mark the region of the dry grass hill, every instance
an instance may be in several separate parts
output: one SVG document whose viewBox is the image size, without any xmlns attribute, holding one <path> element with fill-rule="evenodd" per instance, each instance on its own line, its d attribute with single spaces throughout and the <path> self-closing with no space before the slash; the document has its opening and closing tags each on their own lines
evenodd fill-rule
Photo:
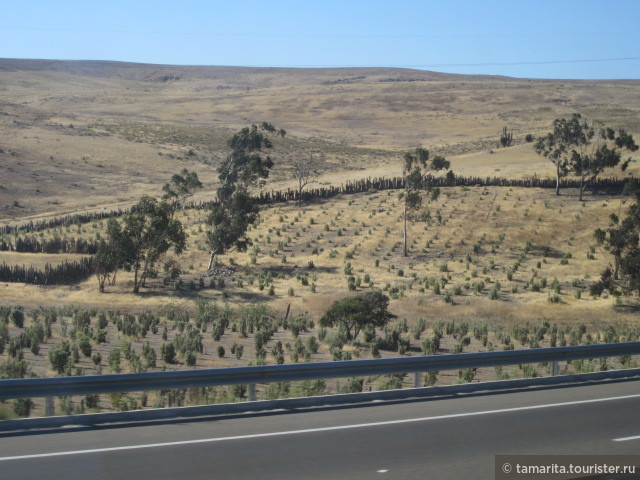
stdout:
<svg viewBox="0 0 640 480">
<path fill-rule="evenodd" d="M 252 322 L 262 322 L 265 307 L 280 321 L 264 346 L 266 363 L 432 353 L 434 337 L 443 340 L 436 353 L 635 339 L 639 337 L 637 310 L 610 297 L 591 298 L 587 290 L 611 259 L 595 244 L 593 230 L 608 225 L 610 213 L 623 214 L 631 199 L 612 193 L 589 193 L 582 203 L 570 188 L 556 198 L 552 189 L 459 186 L 445 188 L 439 200 L 429 205 L 433 221 L 409 225 L 410 255 L 402 256 L 402 208 L 395 190 L 381 190 L 306 202 L 300 209 L 292 202 L 267 205 L 250 233 L 254 246 L 247 252 L 222 255 L 218 278 L 202 277 L 209 256 L 205 244 L 205 211 L 191 208 L 177 213 L 188 232 L 187 252 L 178 258 L 182 283 L 165 285 L 159 275 L 136 295 L 131 293 L 132 273 L 119 272 L 117 283 L 101 295 L 94 277 L 72 285 L 44 286 L 0 282 L 0 328 L 14 305 L 24 306 L 25 324 L 8 323 L 10 341 L 0 352 L 0 368 L 17 358 L 18 342 L 37 334 L 37 326 L 50 325 L 45 340 L 33 347 L 20 346 L 31 369 L 40 375 L 55 375 L 47 353 L 65 341 L 94 353 L 76 357 L 72 367 L 78 373 L 174 368 L 240 365 L 259 359 Z M 196 200 L 209 200 L 216 188 L 218 163 L 227 153 L 226 140 L 239 128 L 264 120 L 288 131 L 273 150 L 276 165 L 265 189 L 292 187 L 291 160 L 311 155 L 325 161 L 326 169 L 316 186 L 338 185 L 348 180 L 399 175 L 403 153 L 420 145 L 447 156 L 456 175 L 517 179 L 553 177 L 553 166 L 535 153 L 524 135 L 544 135 L 554 119 L 577 112 L 640 136 L 640 81 L 529 80 L 500 77 L 451 75 L 404 69 L 271 69 L 145 65 L 108 62 L 74 62 L 0 59 L 0 226 L 68 214 L 128 207 L 144 193 L 158 196 L 171 175 L 185 168 L 197 172 L 205 187 Z M 397 321 L 375 341 L 341 342 L 336 331 L 318 329 L 317 321 L 333 300 L 378 288 L 385 291 Z M 64 238 L 91 242 L 106 235 L 106 220 L 48 228 L 20 236 L 38 240 Z M 1 252 L 0 263 L 41 267 L 81 259 L 87 255 Z M 403 379 L 371 378 L 326 389 L 397 388 Z M 525 371 L 480 371 L 476 379 L 545 374 L 545 365 Z M 190 392 L 192 402 L 232 399 L 243 392 Z M 133 408 L 143 401 L 141 396 L 103 399 L 102 408 Z M 160 359 L 161 346 L 168 341 L 183 347 L 194 340 L 169 363 Z M 473 380 L 475 372 L 448 372 L 438 378 L 445 383 Z M 181 400 L 144 396 L 144 405 L 188 404 L 183 391 Z M 513 130 L 515 146 L 496 148 L 504 126 Z M 587 371 L 608 366 L 587 362 L 573 365 L 569 371 Z M 617 177 L 640 173 L 637 152 L 628 172 L 610 172 Z M 65 400 L 58 407 L 72 411 L 87 399 Z M 265 398 L 310 391 L 280 392 L 262 389 Z M 281 322 L 290 305 L 289 326 Z"/>
<path fill-rule="evenodd" d="M 144 192 L 151 193 L 173 173 L 183 167 L 196 170 L 207 186 L 206 199 L 215 187 L 217 161 L 226 154 L 225 141 L 234 130 L 253 122 L 268 121 L 290 133 L 278 148 L 278 162 L 273 177 L 274 184 L 288 180 L 287 161 L 295 156 L 312 154 L 325 159 L 332 173 L 325 181 L 398 173 L 401 152 L 422 145 L 450 156 L 456 173 L 521 177 L 550 175 L 550 166 L 524 145 L 490 156 L 481 154 L 489 148 L 494 148 L 503 125 L 513 129 L 517 144 L 522 144 L 525 134 L 544 134 L 553 119 L 576 111 L 634 132 L 640 131 L 640 81 L 554 81 L 454 75 L 403 69 L 298 69 L 164 66 L 110 62 L 74 62 L 0 59 L 0 223 L 43 215 L 128 204 Z"/>
</svg>

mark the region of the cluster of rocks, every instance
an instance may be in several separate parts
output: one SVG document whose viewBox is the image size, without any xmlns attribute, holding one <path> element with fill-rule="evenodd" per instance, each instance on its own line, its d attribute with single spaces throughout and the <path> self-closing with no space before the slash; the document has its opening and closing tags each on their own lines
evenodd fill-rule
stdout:
<svg viewBox="0 0 640 480">
<path fill-rule="evenodd" d="M 229 266 L 222 265 L 218 265 L 213 267 L 205 272 L 203 276 L 206 277 L 221 277 L 225 278 L 233 276 L 237 273 L 237 269 L 233 267 Z"/>
</svg>

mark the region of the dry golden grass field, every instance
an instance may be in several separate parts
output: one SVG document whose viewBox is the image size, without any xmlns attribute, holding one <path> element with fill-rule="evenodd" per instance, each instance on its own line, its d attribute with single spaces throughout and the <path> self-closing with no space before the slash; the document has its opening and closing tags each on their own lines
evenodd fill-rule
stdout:
<svg viewBox="0 0 640 480">
<path fill-rule="evenodd" d="M 266 363 L 375 357 L 371 339 L 340 345 L 336 331 L 318 329 L 318 320 L 334 300 L 378 288 L 390 297 L 390 310 L 395 316 L 379 352 L 381 356 L 415 355 L 431 351 L 423 342 L 442 331 L 439 353 L 634 339 L 638 337 L 638 313 L 632 306 L 611 297 L 591 298 L 589 288 L 612 259 L 594 243 L 593 230 L 608 225 L 610 214 L 623 214 L 630 197 L 589 193 L 582 203 L 570 188 L 557 197 L 551 189 L 492 187 L 445 187 L 439 199 L 427 205 L 432 221 L 409 224 L 410 253 L 402 256 L 402 206 L 394 189 L 305 202 L 301 209 L 293 202 L 263 206 L 259 223 L 249 230 L 254 245 L 247 251 L 220 255 L 215 277 L 203 276 L 208 260 L 205 238 L 207 211 L 190 209 L 178 213 L 188 233 L 188 251 L 176 258 L 183 273 L 179 285 L 164 285 L 161 273 L 136 295 L 132 293 L 132 273 L 118 272 L 117 282 L 100 294 L 95 277 L 73 285 L 41 286 L 0 282 L 0 306 L 22 305 L 27 316 L 23 328 L 9 322 L 10 337 L 18 340 L 26 328 L 36 328 L 57 308 L 57 318 L 37 352 L 24 348 L 22 355 L 36 375 L 54 375 L 48 351 L 65 340 L 76 346 L 83 335 L 90 339 L 92 356 L 79 355 L 73 373 L 185 368 L 195 361 L 195 368 L 242 365 L 258 361 L 254 332 L 243 333 L 241 325 L 255 307 L 266 307 L 278 325 L 265 346 Z M 237 128 L 265 120 L 288 131 L 272 150 L 276 165 L 265 190 L 292 187 L 291 160 L 311 155 L 325 162 L 325 172 L 312 187 L 334 185 L 359 178 L 399 176 L 403 151 L 422 146 L 447 156 L 456 175 L 523 179 L 552 177 L 553 165 L 535 153 L 523 136 L 545 134 L 555 118 L 577 111 L 640 136 L 640 81 L 552 81 L 448 75 L 399 69 L 356 69 L 312 70 L 158 66 L 96 62 L 48 62 L 0 60 L 0 225 L 17 225 L 29 220 L 129 206 L 143 194 L 160 196 L 162 184 L 184 167 L 197 172 L 205 187 L 195 200 L 209 200 L 217 186 L 217 164 L 227 153 L 226 140 Z M 184 392 L 174 398 L 128 396 L 100 400 L 102 409 L 229 400 L 243 392 L 219 389 Z M 336 384 L 283 386 L 259 389 L 263 397 L 365 388 L 394 388 L 411 380 L 382 377 Z M 94 240 L 106 236 L 106 220 L 22 234 L 41 240 L 55 237 Z M 474 374 L 442 371 L 438 383 L 543 374 L 548 366 L 538 365 L 533 369 L 482 370 Z M 84 255 L 0 252 L 0 263 L 41 267 L 80 258 Z M 199 321 L 198 301 L 233 311 L 220 339 L 211 338 L 217 320 Z M 200 338 L 201 347 L 178 352 L 175 364 L 161 360 L 161 345 L 189 334 Z M 146 310 L 157 317 L 155 332 L 124 332 L 122 322 L 138 322 Z M 496 144 L 503 125 L 513 129 L 516 146 L 497 149 Z M 608 367 L 598 362 L 563 366 L 574 372 Z M 144 363 L 143 347 L 147 341 L 157 355 L 155 366 Z M 299 339 L 282 320 L 289 308 L 289 321 L 302 323 Z M 86 399 L 64 400 L 59 407 L 75 412 Z M 79 310 L 89 312 L 90 331 L 78 327 Z M 626 173 L 610 171 L 612 177 L 639 173 L 637 160 Z M 16 357 L 8 347 L 0 352 L 0 364 Z M 110 357 L 115 348 L 123 353 L 117 369 Z M 611 366 L 634 361 L 616 358 Z M 393 328 L 403 341 L 393 343 Z M 109 313 L 105 325 L 99 312 Z"/>
<path fill-rule="evenodd" d="M 612 299 L 591 299 L 587 288 L 611 262 L 608 254 L 595 246 L 593 230 L 607 226 L 611 212 L 621 215 L 630 198 L 599 195 L 578 203 L 575 192 L 568 191 L 556 198 L 552 190 L 493 187 L 453 187 L 444 189 L 440 198 L 428 206 L 433 219 L 428 223 L 416 222 L 409 224 L 410 253 L 406 258 L 402 254 L 402 207 L 394 190 L 342 196 L 329 200 L 310 202 L 300 209 L 292 202 L 264 207 L 260 222 L 249 231 L 254 244 L 247 252 L 233 252 L 217 258 L 225 268 L 225 291 L 209 288 L 210 279 L 202 276 L 209 258 L 204 239 L 206 210 L 185 210 L 179 216 L 189 235 L 187 252 L 176 258 L 183 272 L 184 288 L 178 290 L 152 279 L 139 295 L 132 294 L 132 274 L 119 273 L 117 283 L 100 295 L 95 277 L 73 286 L 40 286 L 6 283 L 0 285 L 0 296 L 5 303 L 54 306 L 60 302 L 100 308 L 116 307 L 133 311 L 160 306 L 169 298 L 188 302 L 197 297 L 240 305 L 257 301 L 264 302 L 283 312 L 290 302 L 294 311 L 307 310 L 317 319 L 332 301 L 349 293 L 348 278 L 352 275 L 358 284 L 356 292 L 380 287 L 391 294 L 393 312 L 400 317 L 455 316 L 508 324 L 512 321 L 561 318 L 579 322 L 618 315 L 611 311 Z M 72 236 L 88 239 L 105 235 L 106 220 L 75 227 L 62 227 L 41 232 L 42 238 Z M 78 258 L 82 255 L 51 255 L 2 252 L 7 263 L 40 265 L 58 258 Z M 550 286 L 534 292 L 529 287 L 535 283 L 556 281 L 563 301 L 556 304 L 549 302 Z M 489 301 L 488 294 L 498 281 L 500 285 L 499 299 Z M 275 286 L 273 295 L 262 284 Z M 434 291 L 434 282 L 441 284 L 440 292 Z M 448 292 L 453 303 L 442 300 Z M 268 275 L 273 283 L 260 282 Z M 200 277 L 206 282 L 205 288 L 200 288 Z M 189 289 L 190 280 L 198 287 Z"/>
<path fill-rule="evenodd" d="M 288 180 L 290 159 L 311 154 L 324 159 L 331 174 L 326 181 L 369 176 L 376 166 L 376 173 L 397 172 L 402 152 L 421 145 L 457 159 L 457 172 L 519 177 L 552 175 L 550 166 L 528 148 L 482 156 L 482 152 L 495 146 L 504 125 L 513 130 L 517 145 L 524 143 L 525 134 L 542 135 L 554 119 L 575 111 L 636 133 L 640 131 L 640 81 L 554 81 L 454 75 L 399 69 L 265 69 L 217 67 L 182 67 L 104 62 L 65 62 L 0 59 L 0 222 L 88 209 L 108 209 L 135 201 L 143 192 L 152 193 L 172 174 L 185 167 L 196 171 L 208 188 L 200 197 L 208 199 L 215 188 L 217 162 L 227 154 L 225 141 L 237 128 L 265 120 L 289 132 L 277 146 L 278 158 L 271 180 L 282 183 Z"/>
</svg>

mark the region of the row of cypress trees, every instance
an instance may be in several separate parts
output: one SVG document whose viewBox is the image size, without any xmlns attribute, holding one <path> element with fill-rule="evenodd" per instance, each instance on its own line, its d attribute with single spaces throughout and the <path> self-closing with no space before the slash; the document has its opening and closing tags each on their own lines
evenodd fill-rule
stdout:
<svg viewBox="0 0 640 480">
<path fill-rule="evenodd" d="M 26 236 L 22 237 L 15 237 L 13 241 L 9 238 L 0 238 L 0 251 L 13 251 L 21 253 L 38 253 L 57 254 L 61 253 L 68 254 L 79 254 L 94 255 L 97 251 L 99 243 L 97 240 L 87 240 L 80 238 L 62 238 L 57 236 L 50 239 L 39 239 L 34 236 Z"/>
<path fill-rule="evenodd" d="M 0 281 L 25 283 L 41 285 L 49 285 L 72 284 L 83 280 L 91 276 L 93 259 L 92 257 L 85 257 L 77 261 L 66 261 L 57 265 L 46 264 L 44 269 L 39 269 L 32 266 L 7 265 L 4 261 L 0 266 Z"/>
<path fill-rule="evenodd" d="M 510 179 L 499 177 L 477 177 L 471 176 L 448 175 L 437 177 L 426 177 L 435 187 L 501 187 L 524 188 L 543 188 L 547 189 L 556 188 L 556 180 L 547 178 Z M 373 190 L 404 189 L 404 177 L 381 178 L 383 177 L 349 181 L 338 186 L 323 187 L 302 191 L 303 200 L 330 198 L 342 194 L 364 193 Z M 131 210 L 116 210 L 70 215 L 39 221 L 33 221 L 17 226 L 0 226 L 0 235 L 9 235 L 24 232 L 35 232 L 62 226 L 80 225 L 84 223 L 92 222 L 121 216 Z M 298 190 L 287 189 L 278 191 L 262 192 L 255 197 L 258 204 L 267 204 L 298 200 Z M 595 192 L 619 193 L 623 191 L 626 181 L 615 178 L 598 178 L 588 187 Z M 580 179 L 563 178 L 560 182 L 561 188 L 580 188 Z M 186 203 L 183 208 L 207 209 L 218 203 L 214 201 L 210 202 Z"/>
</svg>

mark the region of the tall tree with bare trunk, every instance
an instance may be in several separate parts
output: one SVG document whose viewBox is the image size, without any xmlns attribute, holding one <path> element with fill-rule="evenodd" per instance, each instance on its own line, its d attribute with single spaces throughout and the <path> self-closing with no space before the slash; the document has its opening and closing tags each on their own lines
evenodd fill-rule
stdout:
<svg viewBox="0 0 640 480">
<path fill-rule="evenodd" d="M 242 129 L 235 134 L 227 142 L 232 151 L 218 169 L 220 185 L 217 191 L 217 199 L 208 218 L 210 228 L 207 232 L 207 243 L 210 249 L 210 257 L 208 269 L 212 268 L 216 256 L 234 248 L 244 252 L 252 241 L 245 235 L 248 228 L 257 220 L 259 213 L 258 205 L 250 192 L 250 188 L 264 182 L 274 164 L 270 156 L 263 157 L 261 153 L 265 150 L 273 148 L 271 137 L 277 135 L 283 137 L 287 134 L 284 130 L 278 130 L 271 124 L 264 122 L 259 126 L 253 125 Z"/>
</svg>

